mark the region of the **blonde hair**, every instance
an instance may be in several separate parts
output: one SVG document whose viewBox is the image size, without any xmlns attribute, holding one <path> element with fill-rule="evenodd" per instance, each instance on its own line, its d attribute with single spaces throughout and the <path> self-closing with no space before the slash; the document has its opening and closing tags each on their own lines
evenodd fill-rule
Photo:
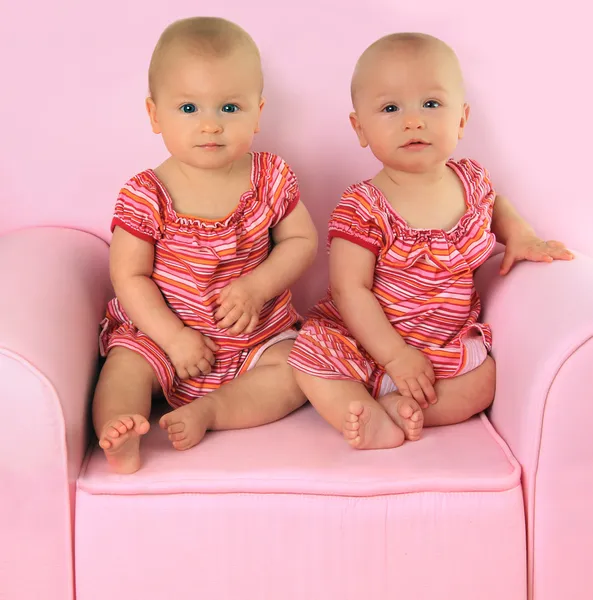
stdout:
<svg viewBox="0 0 593 600">
<path fill-rule="evenodd" d="M 416 52 L 421 52 L 427 50 L 437 50 L 449 56 L 457 66 L 461 83 L 462 83 L 461 71 L 457 57 L 453 49 L 441 40 L 428 34 L 412 32 L 400 32 L 386 35 L 372 43 L 362 54 L 358 60 L 354 70 L 351 82 L 351 97 L 354 104 L 360 73 L 369 59 L 378 52 L 390 51 L 399 48 Z"/>
<path fill-rule="evenodd" d="M 183 48 L 200 56 L 216 58 L 224 58 L 240 48 L 246 51 L 246 55 L 251 54 L 257 63 L 263 83 L 263 75 L 261 75 L 261 60 L 259 50 L 253 39 L 244 29 L 232 22 L 225 19 L 214 17 L 192 17 L 173 22 L 162 33 L 156 45 L 151 58 L 148 74 L 150 96 L 154 98 L 156 84 L 158 76 L 167 55 L 173 48 Z"/>
</svg>

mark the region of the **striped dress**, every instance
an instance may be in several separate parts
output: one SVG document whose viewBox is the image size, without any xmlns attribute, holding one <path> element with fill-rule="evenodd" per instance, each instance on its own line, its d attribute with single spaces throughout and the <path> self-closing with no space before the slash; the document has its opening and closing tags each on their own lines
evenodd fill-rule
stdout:
<svg viewBox="0 0 593 600">
<path fill-rule="evenodd" d="M 299 201 L 299 189 L 295 175 L 283 159 L 271 153 L 252 153 L 251 188 L 242 195 L 235 210 L 226 217 L 218 220 L 209 220 L 177 213 L 165 187 L 152 170 L 146 170 L 128 181 L 118 196 L 111 228 L 120 227 L 133 235 L 154 245 L 154 266 L 152 276 L 170 308 L 184 324 L 209 337 L 219 345 L 213 370 L 209 375 L 182 381 L 177 377 L 173 366 L 164 351 L 134 326 L 116 297 L 109 303 L 100 336 L 100 348 L 104 357 L 114 346 L 123 346 L 140 353 L 153 367 L 167 399 L 172 406 L 180 406 L 218 388 L 253 366 L 264 350 L 277 341 L 296 338 L 294 327 L 300 317 L 292 306 L 290 290 L 264 304 L 257 328 L 251 334 L 232 335 L 217 328 L 214 316 L 217 309 L 216 301 L 221 290 L 233 280 L 251 272 L 268 257 L 272 246 L 270 231 L 293 210 Z"/>
<path fill-rule="evenodd" d="M 392 325 L 408 344 L 423 351 L 432 362 L 437 379 L 453 377 L 479 366 L 491 348 L 491 331 L 489 326 L 478 322 L 481 306 L 473 280 L 473 273 L 491 254 L 495 244 L 491 223 L 495 194 L 486 171 L 473 160 L 464 159 L 447 163 L 463 183 L 467 210 L 457 224 L 450 231 L 413 229 L 397 214 L 380 190 L 368 180 L 347 188 L 329 222 L 329 243 L 334 237 L 342 238 L 366 248 L 377 256 L 372 291 Z M 349 333 L 329 292 L 310 312 L 290 355 L 289 364 L 306 373 L 328 379 L 347 379 L 361 381 L 376 398 L 384 388 L 385 372 Z"/>
</svg>

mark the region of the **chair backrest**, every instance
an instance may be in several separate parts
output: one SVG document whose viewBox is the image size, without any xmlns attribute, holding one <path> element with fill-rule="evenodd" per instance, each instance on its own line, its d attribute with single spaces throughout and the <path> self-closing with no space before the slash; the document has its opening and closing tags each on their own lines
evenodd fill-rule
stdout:
<svg viewBox="0 0 593 600">
<path fill-rule="evenodd" d="M 392 31 L 423 31 L 440 37 L 452 45 L 462 61 L 472 111 L 467 134 L 457 152 L 485 163 L 501 192 L 507 193 L 544 236 L 560 237 L 576 248 L 593 254 L 593 237 L 588 233 L 593 214 L 590 179 L 593 121 L 588 113 L 589 63 L 592 48 L 585 2 L 566 0 L 559 6 L 503 0 L 473 3 L 466 0 L 429 0 L 401 3 L 390 0 L 370 0 L 366 2 L 296 2 L 227 0 L 216 4 L 176 0 L 154 4 L 138 0 L 104 0 L 98 4 L 83 2 L 51 3 L 11 3 L 0 17 L 0 233 L 30 225 L 61 225 L 85 229 L 106 238 L 116 192 L 132 174 L 161 161 L 166 154 L 160 139 L 151 133 L 144 109 L 149 56 L 161 30 L 174 19 L 202 13 L 227 17 L 245 27 L 258 43 L 264 60 L 266 108 L 255 148 L 278 152 L 293 166 L 301 182 L 302 197 L 314 216 L 323 240 L 329 214 L 346 185 L 374 174 L 378 166 L 368 150 L 360 149 L 347 119 L 350 111 L 349 80 L 357 57 L 372 40 Z M 325 287 L 325 255 L 322 242 L 319 263 L 296 292 L 301 306 L 313 301 Z"/>
</svg>

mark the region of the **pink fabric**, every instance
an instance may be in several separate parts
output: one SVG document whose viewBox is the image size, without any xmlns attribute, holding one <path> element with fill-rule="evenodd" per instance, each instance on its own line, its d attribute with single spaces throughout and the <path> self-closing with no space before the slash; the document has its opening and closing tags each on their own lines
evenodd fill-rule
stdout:
<svg viewBox="0 0 593 600">
<path fill-rule="evenodd" d="M 533 569 L 534 597 L 538 600 L 555 600 L 559 598 L 582 598 L 593 593 L 593 571 L 590 566 L 593 555 L 593 515 L 591 502 L 593 495 L 593 445 L 591 441 L 591 428 L 593 421 L 593 394 L 591 390 L 591 368 L 593 364 L 593 340 L 589 337 L 568 359 L 559 370 L 549 390 L 542 422 L 542 436 L 538 461 L 533 518 Z M 571 406 L 579 409 L 568 410 Z"/>
<path fill-rule="evenodd" d="M 392 451 L 355 452 L 308 406 L 280 422 L 251 430 L 211 433 L 200 446 L 180 454 L 172 449 L 163 432 L 154 427 L 143 443 L 143 468 L 130 477 L 109 474 L 103 454 L 95 448 L 78 483 L 76 536 L 77 600 L 102 600 L 111 588 L 124 597 L 159 598 L 163 595 L 184 597 L 196 584 L 205 598 L 281 598 L 285 600 L 328 598 L 387 600 L 398 596 L 424 600 L 447 597 L 487 600 L 524 600 L 526 583 L 524 523 L 518 465 L 483 416 L 453 427 L 429 430 L 421 441 Z M 126 532 L 126 544 L 113 544 L 113 530 Z"/>
<path fill-rule="evenodd" d="M 97 324 L 110 293 L 107 269 L 107 245 L 98 238 L 80 231 L 47 228 L 27 230 L 0 237 L 0 381 L 0 401 L 3 405 L 0 426 L 0 597 L 12 600 L 71 600 L 73 596 L 72 546 L 73 491 L 87 444 L 88 401 L 95 373 L 97 350 Z"/>
<path fill-rule="evenodd" d="M 445 494 L 435 492 L 366 497 L 283 494 L 192 494 L 127 496 L 77 494 L 77 600 L 104 600 L 111 597 L 156 600 L 167 598 L 210 598 L 220 600 L 390 600 L 399 599 L 428 600 L 525 600 L 524 536 L 520 487 L 506 492 Z M 113 544 L 113 529 L 126 532 L 126 544 Z"/>
<path fill-rule="evenodd" d="M 537 600 L 564 597 L 586 600 L 590 597 L 591 569 L 579 569 L 580 561 L 586 559 L 593 535 L 593 521 L 590 516 L 590 507 L 593 502 L 593 482 L 592 469 L 593 443 L 590 433 L 593 399 L 590 380 L 590 367 L 593 363 L 590 341 L 593 330 L 593 259 L 579 255 L 573 262 L 547 265 L 519 264 L 505 279 L 497 276 L 501 257 L 490 260 L 478 274 L 477 284 L 484 301 L 484 316 L 496 332 L 492 354 L 497 362 L 497 391 L 490 417 L 496 429 L 507 442 L 522 466 L 528 533 L 529 582 Z M 567 585 L 575 593 L 568 596 Z M 566 527 L 560 525 L 565 519 Z"/>
<path fill-rule="evenodd" d="M 433 491 L 447 492 L 460 491 L 491 492 L 509 490 L 520 483 L 520 469 L 504 443 L 495 433 L 485 417 L 451 427 L 428 430 L 421 443 L 405 444 L 402 448 L 390 451 L 355 452 L 309 406 L 286 419 L 256 429 L 209 433 L 198 449 L 180 453 L 173 449 L 165 434 L 156 426 L 143 441 L 143 467 L 131 477 L 111 473 L 102 452 L 96 447 L 78 482 L 78 490 L 94 494 L 133 495 L 159 493 L 292 493 L 363 496 Z M 246 452 L 237 452 L 237 448 L 244 448 Z"/>
</svg>

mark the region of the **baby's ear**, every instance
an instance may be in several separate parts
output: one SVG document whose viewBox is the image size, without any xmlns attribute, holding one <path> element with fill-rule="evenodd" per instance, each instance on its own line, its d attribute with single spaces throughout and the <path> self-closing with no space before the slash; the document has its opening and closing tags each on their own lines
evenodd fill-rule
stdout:
<svg viewBox="0 0 593 600">
<path fill-rule="evenodd" d="M 150 119 L 152 131 L 156 134 L 160 134 L 161 132 L 160 126 L 157 119 L 156 110 L 156 106 L 154 100 L 150 97 L 146 98 L 145 105 Z"/>
<path fill-rule="evenodd" d="M 265 98 L 261 97 L 259 105 L 259 110 L 258 119 L 255 130 L 255 133 L 259 133 L 260 129 L 259 119 L 260 119 L 262 111 L 266 102 Z"/>
<path fill-rule="evenodd" d="M 469 118 L 470 112 L 470 107 L 468 103 L 464 103 L 459 127 L 458 138 L 460 140 L 463 138 L 466 125 Z"/>
<path fill-rule="evenodd" d="M 358 138 L 360 145 L 364 148 L 368 147 L 368 143 L 365 137 L 356 112 L 352 112 L 349 116 L 350 123 L 354 130 Z"/>
</svg>

